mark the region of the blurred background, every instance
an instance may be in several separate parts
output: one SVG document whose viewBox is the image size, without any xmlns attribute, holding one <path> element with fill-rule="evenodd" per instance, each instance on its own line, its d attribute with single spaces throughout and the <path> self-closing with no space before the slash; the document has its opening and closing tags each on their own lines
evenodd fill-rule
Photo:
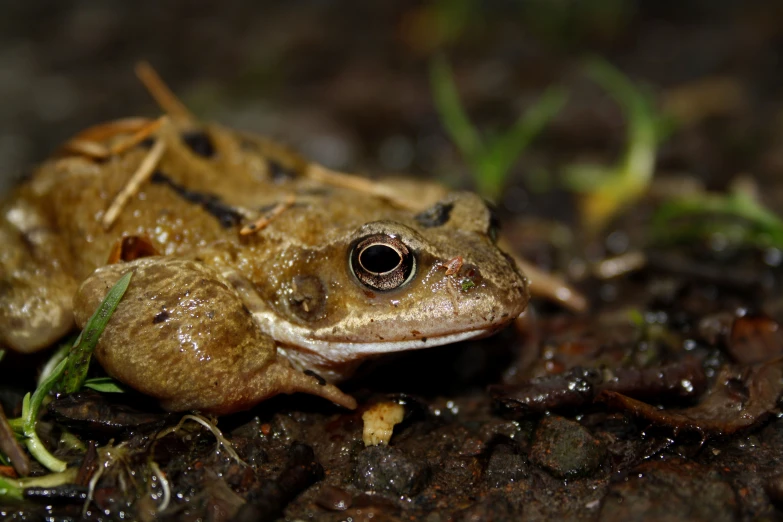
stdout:
<svg viewBox="0 0 783 522">
<path fill-rule="evenodd" d="M 697 0 L 683 1 L 579 0 L 461 0 L 342 2 L 295 0 L 284 2 L 231 2 L 220 8 L 208 1 L 136 2 L 73 0 L 22 2 L 3 1 L 0 22 L 0 190 L 4 191 L 72 134 L 91 124 L 120 117 L 159 114 L 157 108 L 133 74 L 138 60 L 148 60 L 190 108 L 201 117 L 276 137 L 329 167 L 377 176 L 397 172 L 433 176 L 455 187 L 474 186 L 478 161 L 459 144 L 460 129 L 443 126 L 445 101 L 439 115 L 432 80 L 434 64 L 440 62 L 476 132 L 490 139 L 510 128 L 552 88 L 561 89 L 542 122 L 518 148 L 498 188 L 484 187 L 509 213 L 567 214 L 562 194 L 575 188 L 567 173 L 574 165 L 610 165 L 628 151 L 633 116 L 608 78 L 590 73 L 590 64 L 609 67 L 644 97 L 659 123 L 652 153 L 656 178 L 693 179 L 709 189 L 725 189 L 738 175 L 749 174 L 774 192 L 783 166 L 783 4 L 765 1 Z"/>
</svg>

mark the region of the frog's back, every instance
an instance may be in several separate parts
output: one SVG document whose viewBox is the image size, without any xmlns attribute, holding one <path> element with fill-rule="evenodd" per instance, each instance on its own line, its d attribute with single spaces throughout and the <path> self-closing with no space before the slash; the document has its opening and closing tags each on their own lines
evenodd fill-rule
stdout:
<svg viewBox="0 0 783 522">
<path fill-rule="evenodd" d="M 180 127 L 169 122 L 153 135 L 124 147 L 136 135 L 136 127 L 126 128 L 125 120 L 87 129 L 65 144 L 55 156 L 46 161 L 1 205 L 0 238 L 5 246 L 0 262 L 0 318 L 3 344 L 21 351 L 33 351 L 49 344 L 72 328 L 71 299 L 77 284 L 108 260 L 113 249 L 122 237 L 141 237 L 148 241 L 155 252 L 171 256 L 185 256 L 208 246 L 219 257 L 241 255 L 244 275 L 258 279 L 270 261 L 331 242 L 333 231 L 355 228 L 368 221 L 399 218 L 403 214 L 387 199 L 307 178 L 308 163 L 285 147 L 268 140 L 212 124 Z M 110 224 L 105 223 L 106 213 L 159 143 L 164 147 L 149 176 L 128 199 Z M 290 208 L 264 233 L 240 235 L 241 228 L 250 225 L 290 199 Z M 138 126 L 149 125 L 152 120 L 144 120 Z M 114 151 L 99 155 L 95 151 Z"/>
<path fill-rule="evenodd" d="M 53 157 L 45 162 L 0 205 L 0 240 L 4 246 L 0 260 L 0 344 L 24 352 L 36 350 L 49 345 L 73 327 L 71 301 L 78 283 L 107 261 L 112 248 L 124 236 L 138 236 L 149 240 L 155 251 L 167 255 L 182 255 L 209 244 L 221 242 L 236 243 L 238 225 L 254 216 L 254 208 L 272 205 L 281 195 L 280 182 L 295 183 L 304 168 L 303 160 L 288 150 L 264 139 L 238 133 L 214 125 L 178 130 L 170 127 L 155 138 L 143 140 L 116 153 L 95 155 L 83 150 L 84 137 L 107 134 L 104 140 L 87 142 L 94 148 L 105 151 L 134 137 L 117 122 L 89 129 L 69 142 Z M 124 190 L 157 141 L 165 141 L 165 150 L 149 178 L 129 200 L 110 227 L 102 219 L 115 198 Z M 72 150 L 72 143 L 81 145 Z"/>
<path fill-rule="evenodd" d="M 53 342 L 73 325 L 71 300 L 75 286 L 108 261 L 122 237 L 143 238 L 151 252 L 166 256 L 188 257 L 226 273 L 235 271 L 250 283 L 257 300 L 253 314 L 261 329 L 294 351 L 317 352 L 321 371 L 372 354 L 436 345 L 496 330 L 522 312 L 527 302 L 527 282 L 493 242 L 491 212 L 480 198 L 471 194 L 453 195 L 420 214 L 390 196 L 387 186 L 314 166 L 278 144 L 213 125 L 179 124 L 165 119 L 126 126 L 116 123 L 89 129 L 67 143 L 56 157 L 47 161 L 4 207 L 0 233 L 15 238 L 14 247 L 0 259 L 1 284 L 11 290 L 0 294 L 2 342 L 20 351 L 33 351 Z M 317 364 L 309 354 L 302 366 Z M 155 128 L 141 140 L 138 133 Z"/>
</svg>

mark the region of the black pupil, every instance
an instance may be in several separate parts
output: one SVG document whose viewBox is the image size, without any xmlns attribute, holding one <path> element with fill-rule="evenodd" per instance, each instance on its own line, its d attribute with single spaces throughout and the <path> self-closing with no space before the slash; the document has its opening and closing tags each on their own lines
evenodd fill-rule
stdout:
<svg viewBox="0 0 783 522">
<path fill-rule="evenodd" d="M 394 249 L 386 245 L 376 244 L 365 248 L 360 254 L 359 259 L 363 268 L 372 273 L 380 274 L 391 271 L 397 267 L 402 260 L 400 254 Z"/>
</svg>

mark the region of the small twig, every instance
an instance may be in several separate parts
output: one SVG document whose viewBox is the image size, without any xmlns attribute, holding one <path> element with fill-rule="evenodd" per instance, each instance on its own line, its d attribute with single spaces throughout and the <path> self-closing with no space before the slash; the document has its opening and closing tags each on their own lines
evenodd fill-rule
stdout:
<svg viewBox="0 0 783 522">
<path fill-rule="evenodd" d="M 296 199 L 294 195 L 289 195 L 286 200 L 276 205 L 270 212 L 263 216 L 253 223 L 244 226 L 240 231 L 240 235 L 247 235 L 258 232 L 270 224 L 275 219 L 294 204 Z"/>
<path fill-rule="evenodd" d="M 552 301 L 574 312 L 579 313 L 586 311 L 588 307 L 588 303 L 586 297 L 569 284 L 561 277 L 544 271 L 516 254 L 510 253 L 517 265 L 528 279 L 530 292 L 535 295 Z M 498 245 L 506 252 L 514 252 L 506 239 L 501 237 Z"/>
<path fill-rule="evenodd" d="M 17 440 L 11 427 L 9 424 L 1 405 L 0 406 L 0 451 L 7 456 L 17 474 L 21 476 L 27 476 L 30 472 L 30 461 L 28 457 Z"/>
<path fill-rule="evenodd" d="M 155 124 L 155 120 L 151 120 L 147 118 L 126 118 L 94 126 L 86 129 L 64 143 L 59 151 L 64 154 L 78 154 L 97 159 L 105 159 L 117 152 L 103 143 L 121 134 L 135 134 L 142 131 Z M 120 147 L 119 143 L 115 148 Z"/>
<path fill-rule="evenodd" d="M 308 165 L 306 171 L 306 176 L 311 179 L 324 183 L 342 188 L 350 189 L 372 194 L 376 192 L 375 187 L 375 183 L 368 179 L 357 176 L 334 171 L 320 165 L 314 163 Z"/>
<path fill-rule="evenodd" d="M 167 116 L 161 116 L 161 117 L 144 126 L 129 137 L 117 143 L 111 147 L 110 152 L 112 155 L 119 154 L 137 145 L 153 134 L 155 132 L 163 125 L 167 118 Z"/>
<path fill-rule="evenodd" d="M 110 157 L 111 153 L 108 147 L 101 143 L 97 142 L 79 139 L 72 139 L 63 146 L 63 149 L 69 153 L 79 154 L 90 158 L 103 159 Z"/>
<path fill-rule="evenodd" d="M 306 166 L 305 176 L 310 179 L 316 181 L 335 187 L 358 191 L 378 197 L 386 200 L 399 208 L 417 211 L 422 210 L 420 202 L 413 202 L 408 198 L 400 197 L 396 189 L 385 183 L 372 180 L 353 174 L 349 174 L 331 170 L 321 165 L 315 163 L 311 163 Z"/>
<path fill-rule="evenodd" d="M 174 94 L 148 62 L 142 61 L 137 64 L 135 70 L 137 76 L 147 89 L 150 94 L 165 113 L 178 123 L 192 123 L 197 121 L 197 119 Z"/>
<path fill-rule="evenodd" d="M 647 259 L 643 251 L 633 250 L 617 256 L 604 259 L 594 265 L 592 271 L 594 276 L 601 280 L 606 280 L 616 278 L 641 269 L 646 265 Z"/>
<path fill-rule="evenodd" d="M 165 150 L 166 145 L 164 140 L 159 139 L 155 144 L 127 183 L 117 195 L 104 215 L 102 221 L 103 228 L 108 230 L 112 225 L 130 198 L 137 193 L 140 187 L 153 173 Z"/>
</svg>

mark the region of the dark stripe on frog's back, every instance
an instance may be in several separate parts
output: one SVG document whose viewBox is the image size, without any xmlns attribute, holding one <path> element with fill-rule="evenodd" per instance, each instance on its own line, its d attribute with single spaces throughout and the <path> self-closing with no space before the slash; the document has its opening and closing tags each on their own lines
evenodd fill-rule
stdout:
<svg viewBox="0 0 783 522">
<path fill-rule="evenodd" d="M 174 181 L 169 176 L 157 170 L 153 175 L 150 181 L 154 184 L 161 184 L 166 185 L 171 188 L 174 192 L 187 201 L 199 205 L 211 215 L 217 219 L 223 228 L 230 228 L 239 224 L 242 220 L 242 214 L 233 207 L 223 202 L 220 197 L 214 194 L 189 189 L 182 185 Z"/>
<path fill-rule="evenodd" d="M 303 177 L 307 169 L 308 161 L 291 148 L 281 143 L 260 136 L 234 131 L 235 136 L 238 140 L 240 150 L 246 154 L 260 156 L 267 164 L 268 180 L 274 183 L 282 183 Z"/>
</svg>

